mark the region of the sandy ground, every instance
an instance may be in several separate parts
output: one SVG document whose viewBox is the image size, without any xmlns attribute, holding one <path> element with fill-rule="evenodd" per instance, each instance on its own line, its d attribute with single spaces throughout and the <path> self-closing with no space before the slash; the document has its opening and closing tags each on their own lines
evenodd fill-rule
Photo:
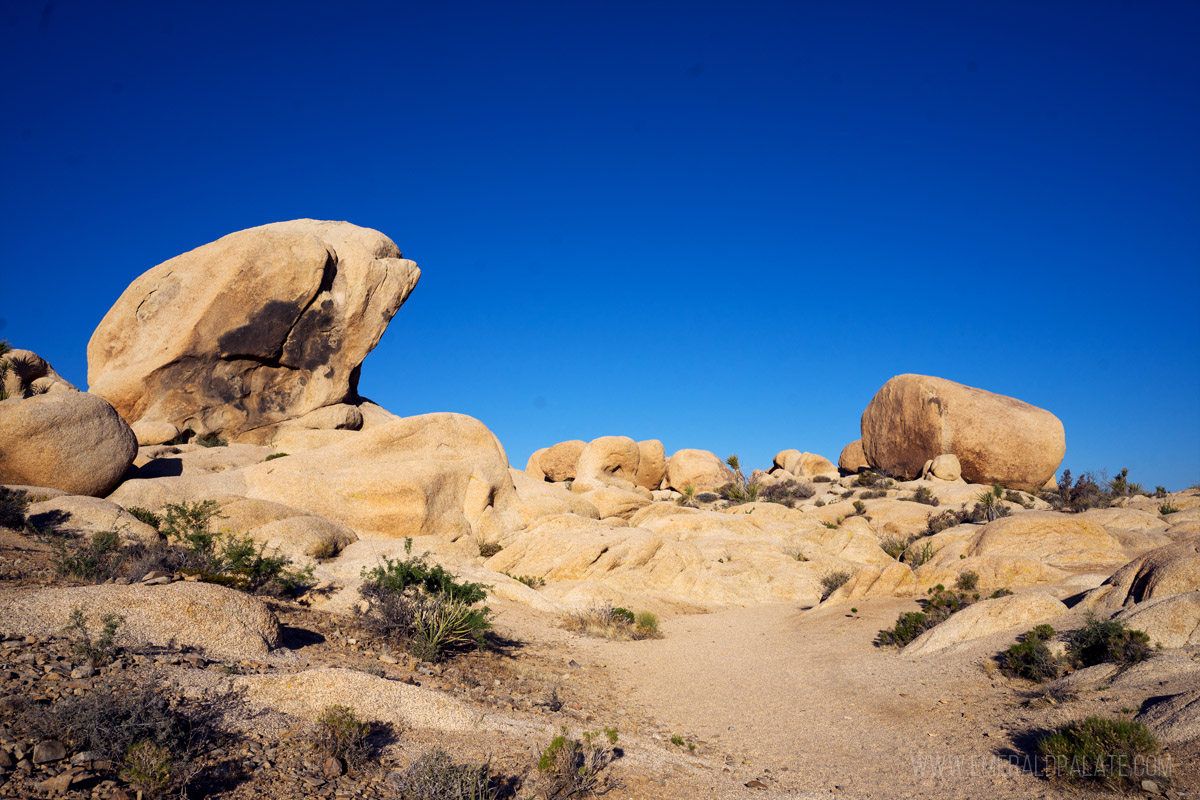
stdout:
<svg viewBox="0 0 1200 800">
<path fill-rule="evenodd" d="M 996 649 L 989 642 L 917 661 L 872 644 L 879 630 L 893 624 L 899 612 L 917 608 L 913 601 L 886 599 L 860 602 L 859 615 L 850 614 L 850 607 L 806 612 L 791 604 L 747 607 L 668 620 L 658 641 L 612 642 L 547 632 L 545 619 L 526 619 L 514 609 L 500 620 L 534 647 L 568 647 L 583 672 L 569 692 L 576 699 L 588 693 L 598 724 L 616 724 L 644 746 L 659 746 L 695 759 L 692 769 L 672 769 L 668 760 L 661 773 L 633 782 L 621 796 L 644 798 L 797 798 L 837 796 L 851 798 L 981 798 L 1086 797 L 1090 794 L 1067 790 L 1008 763 L 1026 751 L 1025 732 L 1046 723 L 1044 714 L 1028 707 L 1029 685 L 1010 682 L 986 667 Z M 695 753 L 668 743 L 673 734 L 696 746 Z"/>
</svg>

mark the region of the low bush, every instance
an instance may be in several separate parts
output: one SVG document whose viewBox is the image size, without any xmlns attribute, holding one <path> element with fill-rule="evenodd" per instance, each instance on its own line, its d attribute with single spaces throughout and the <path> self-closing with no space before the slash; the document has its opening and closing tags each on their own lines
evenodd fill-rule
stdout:
<svg viewBox="0 0 1200 800">
<path fill-rule="evenodd" d="M 731 482 L 725 484 L 718 488 L 717 493 L 718 497 L 725 500 L 731 505 L 739 505 L 757 501 L 760 491 L 760 487 L 758 483 Z"/>
<path fill-rule="evenodd" d="M 683 507 L 696 508 L 698 504 L 695 487 L 690 485 L 687 485 L 682 488 L 680 495 L 676 500 L 677 504 Z"/>
<path fill-rule="evenodd" d="M 875 490 L 866 490 L 861 493 L 860 497 L 865 500 L 868 499 L 875 499 L 886 498 L 888 494 L 887 490 L 881 489 Z"/>
<path fill-rule="evenodd" d="M 1020 678 L 1039 683 L 1058 678 L 1062 671 L 1062 662 L 1052 654 L 1046 644 L 1056 633 L 1050 625 L 1040 625 L 1022 635 L 1020 643 L 1013 645 L 996 657 L 1001 671 L 1008 676 Z"/>
<path fill-rule="evenodd" d="M 762 487 L 759 491 L 758 498 L 763 501 L 777 503 L 794 508 L 799 501 L 813 497 L 816 492 L 815 488 L 811 483 L 792 480 L 788 480 Z"/>
<path fill-rule="evenodd" d="M 868 470 L 858 474 L 854 482 L 858 486 L 862 487 L 879 488 L 885 489 L 890 487 L 894 484 L 892 480 Z"/>
<path fill-rule="evenodd" d="M 1038 739 L 1036 749 L 1044 764 L 1045 773 L 1052 778 L 1078 783 L 1096 783 L 1110 789 L 1139 788 L 1142 780 L 1155 774 L 1153 756 L 1159 752 L 1160 744 L 1142 723 L 1091 716 L 1081 720 L 1069 722 Z"/>
<path fill-rule="evenodd" d="M 957 590 L 969 593 L 975 591 L 978 585 L 979 577 L 978 573 L 968 570 L 958 574 L 955 585 Z"/>
<path fill-rule="evenodd" d="M 100 667 L 111 662 L 117 651 L 115 640 L 118 629 L 124 622 L 124 617 L 114 613 L 105 614 L 101 619 L 101 630 L 94 639 L 87 626 L 87 616 L 80 605 L 76 605 L 72 610 L 68 625 L 63 631 L 75 638 L 73 649 L 76 654 L 87 659 L 93 667 Z"/>
<path fill-rule="evenodd" d="M 850 580 L 854 573 L 847 570 L 838 570 L 826 573 L 821 577 L 820 582 L 822 587 L 821 600 L 824 601 L 835 591 Z"/>
<path fill-rule="evenodd" d="M 650 612 L 635 612 L 622 607 L 614 607 L 610 602 L 606 604 L 568 614 L 565 621 L 565 627 L 569 630 L 587 635 L 611 639 L 647 639 L 660 637 L 658 617 Z"/>
<path fill-rule="evenodd" d="M 994 591 L 989 597 L 989 599 L 994 599 L 1006 596 L 1010 596 L 1014 593 L 1011 590 L 1005 587 L 1003 587 Z"/>
<path fill-rule="evenodd" d="M 1159 513 L 1163 516 L 1176 513 L 1181 510 L 1169 501 L 1162 503 L 1159 507 Z"/>
<path fill-rule="evenodd" d="M 28 498 L 25 492 L 18 490 L 14 490 L 4 486 L 0 486 L 0 526 L 18 530 L 24 530 L 26 526 L 26 515 L 25 511 L 29 504 Z"/>
<path fill-rule="evenodd" d="M 918 547 L 915 542 L 910 544 L 904 551 L 902 557 L 902 562 L 909 566 L 914 570 L 927 563 L 935 556 L 938 551 L 934 549 L 932 543 L 928 541 L 923 541 Z"/>
<path fill-rule="evenodd" d="M 161 530 L 162 520 L 161 516 L 145 508 L 137 506 L 132 506 L 124 509 L 130 514 L 140 521 L 158 530 Z"/>
<path fill-rule="evenodd" d="M 720 495 L 713 492 L 700 492 L 695 497 L 696 501 L 700 503 L 714 503 L 721 499 Z"/>
<path fill-rule="evenodd" d="M 1026 509 L 1033 509 L 1033 504 L 1031 499 L 1020 491 L 1005 490 L 1004 497 L 1006 501 L 1020 506 Z"/>
<path fill-rule="evenodd" d="M 936 507 L 940 502 L 928 487 L 919 487 L 913 494 L 907 497 L 900 498 L 906 500 Z"/>
<path fill-rule="evenodd" d="M 372 757 L 373 749 L 369 739 L 371 729 L 369 724 L 359 719 L 354 709 L 344 705 L 331 705 L 324 708 L 316 719 L 313 746 L 317 753 L 326 758 L 332 757 L 340 760 L 350 769 L 360 768 Z"/>
<path fill-rule="evenodd" d="M 911 537 L 899 534 L 887 534 L 880 539 L 880 547 L 890 556 L 895 559 L 899 560 L 912 540 Z"/>
<path fill-rule="evenodd" d="M 854 513 L 850 516 L 866 516 L 866 505 L 860 500 L 855 500 L 853 503 Z"/>
<path fill-rule="evenodd" d="M 926 631 L 936 626 L 972 603 L 973 599 L 964 593 L 947 591 L 943 585 L 939 584 L 928 590 L 928 597 L 922 601 L 923 609 L 918 612 L 906 612 L 901 614 L 893 628 L 881 630 L 878 639 L 878 644 L 900 647 L 904 647 Z"/>
<path fill-rule="evenodd" d="M 1074 666 L 1083 667 L 1110 662 L 1128 666 L 1149 658 L 1153 653 L 1148 634 L 1140 630 L 1129 629 L 1122 621 L 1113 619 L 1103 620 L 1092 616 L 1087 619 L 1084 626 L 1072 634 L 1068 641 L 1067 654 Z"/>
<path fill-rule="evenodd" d="M 284 457 L 287 457 L 289 454 L 285 452 L 278 452 L 268 455 L 264 460 L 264 462 L 270 461 Z"/>
<path fill-rule="evenodd" d="M 490 609 L 479 605 L 485 598 L 487 588 L 484 584 L 461 581 L 438 565 L 429 565 L 423 556 L 411 557 L 412 539 L 405 541 L 407 559 L 383 557 L 381 565 L 362 571 L 363 582 L 359 590 L 366 607 L 360 607 L 359 622 L 370 632 L 406 648 L 423 660 L 438 661 L 447 654 L 472 644 L 478 645 L 490 626 Z"/>
<path fill-rule="evenodd" d="M 616 785 L 603 772 L 615 758 L 614 746 L 619 739 L 616 728 L 606 728 L 601 731 L 585 732 L 580 739 L 572 738 L 565 727 L 561 734 L 554 737 L 546 748 L 541 751 L 537 763 L 539 775 L 538 788 L 549 800 L 582 797 L 605 793 Z"/>
<path fill-rule="evenodd" d="M 812 478 L 812 483 L 833 483 L 833 478 L 828 475 L 817 475 Z"/>
<path fill-rule="evenodd" d="M 216 720 L 221 704 L 198 701 L 171 701 L 163 686 L 152 680 L 129 686 L 103 685 L 81 695 L 69 696 L 48 707 L 33 707 L 22 716 L 31 738 L 52 738 L 63 742 L 74 752 L 89 751 L 98 754 L 97 760 L 107 760 L 121 766 L 127 780 L 144 782 L 142 789 L 161 792 L 167 788 L 178 790 L 182 796 L 199 768 L 201 754 L 222 743 Z"/>
<path fill-rule="evenodd" d="M 537 576 L 521 575 L 513 575 L 504 573 L 509 577 L 514 579 L 530 588 L 537 589 L 545 586 L 545 579 Z"/>
<path fill-rule="evenodd" d="M 215 433 L 205 434 L 206 435 L 196 436 L 192 441 L 198 445 L 207 448 L 228 446 L 228 442 Z"/>
<path fill-rule="evenodd" d="M 490 772 L 490 767 L 486 764 L 477 766 L 458 763 L 443 749 L 435 749 L 422 755 L 404 772 L 397 785 L 402 797 L 408 800 L 498 800 L 500 790 Z"/>
<path fill-rule="evenodd" d="M 98 583 L 117 576 L 123 560 L 122 545 L 119 532 L 114 528 L 108 531 L 98 532 L 85 539 L 70 542 L 60 541 L 55 544 L 55 568 L 59 574 L 80 580 Z"/>
<path fill-rule="evenodd" d="M 823 499 L 817 499 L 814 503 L 814 507 L 823 507 L 826 505 L 826 501 Z"/>
<path fill-rule="evenodd" d="M 307 554 L 313 558 L 322 561 L 334 558 L 341 552 L 343 546 L 342 541 L 337 534 L 327 532 L 320 535 L 320 538 L 308 548 Z"/>
<path fill-rule="evenodd" d="M 480 556 L 484 558 L 489 558 L 497 554 L 503 550 L 503 548 L 499 543 L 493 542 L 484 542 L 479 545 Z"/>
</svg>

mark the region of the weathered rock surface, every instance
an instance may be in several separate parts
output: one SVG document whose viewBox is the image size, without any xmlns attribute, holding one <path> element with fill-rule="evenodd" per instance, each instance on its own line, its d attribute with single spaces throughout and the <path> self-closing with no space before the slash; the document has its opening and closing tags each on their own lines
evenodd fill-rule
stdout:
<svg viewBox="0 0 1200 800">
<path fill-rule="evenodd" d="M 861 438 L 851 442 L 844 447 L 839 455 L 838 466 L 840 470 L 851 473 L 856 473 L 869 467 L 863 447 Z"/>
<path fill-rule="evenodd" d="M 465 536 L 483 536 L 495 529 L 505 530 L 521 526 L 517 497 L 504 451 L 496 437 L 481 422 L 465 415 L 440 413 L 409 417 L 353 435 L 352 439 L 316 450 L 291 455 L 240 470 L 246 491 L 232 493 L 282 503 L 349 526 L 352 530 L 390 537 L 437 535 L 452 541 Z"/>
<path fill-rule="evenodd" d="M 45 486 L 78 495 L 101 496 L 108 493 L 121 479 L 137 454 L 137 440 L 132 430 L 107 401 L 97 395 L 68 390 L 35 395 L 24 399 L 15 398 L 0 402 L 0 483 Z"/>
<path fill-rule="evenodd" d="M 137 542 L 149 545 L 160 540 L 160 534 L 151 526 L 139 520 L 123 508 L 107 500 L 86 496 L 65 495 L 30 505 L 26 510 L 28 521 L 39 529 L 52 529 L 65 533 L 87 536 L 110 531 L 117 531 L 126 543 Z"/>
<path fill-rule="evenodd" d="M 1200 688 L 1191 691 L 1159 698 L 1153 701 L 1137 716 L 1136 720 L 1148 726 L 1160 740 L 1168 744 L 1182 744 L 1200 739 Z"/>
<path fill-rule="evenodd" d="M 576 466 L 586 444 L 581 440 L 570 440 L 555 444 L 549 448 L 539 457 L 538 465 L 548 480 L 558 482 L 573 480 L 576 476 Z"/>
<path fill-rule="evenodd" d="M 830 604 L 872 597 L 906 597 L 916 593 L 917 585 L 913 572 L 909 567 L 898 562 L 883 567 L 875 566 L 867 566 L 857 570 L 847 582 L 833 592 L 823 603 Z"/>
<path fill-rule="evenodd" d="M 1051 413 L 1021 401 L 935 377 L 909 374 L 893 377 L 876 394 L 861 417 L 862 442 L 866 458 L 873 467 L 906 478 L 918 477 L 926 461 L 952 452 L 961 462 L 962 477 L 972 483 L 999 483 L 1007 487 L 1033 492 L 1041 488 L 1055 473 L 1065 452 L 1065 435 L 1061 421 Z"/>
<path fill-rule="evenodd" d="M 1188 540 L 1160 547 L 1138 556 L 1120 568 L 1102 585 L 1088 593 L 1081 602 L 1084 609 L 1115 609 L 1169 595 L 1196 591 L 1200 586 L 1200 540 Z"/>
<path fill-rule="evenodd" d="M 161 646 L 189 646 L 199 648 L 216 657 L 238 659 L 261 657 L 278 645 L 280 632 L 276 618 L 259 599 L 241 592 L 212 584 L 182 581 L 161 586 L 105 585 L 13 591 L 0 595 L 0 613 L 7 631 L 23 635 L 59 634 L 67 625 L 73 608 L 80 605 L 88 616 L 88 628 L 100 629 L 102 616 L 111 613 L 122 615 L 125 621 L 118 630 L 117 641 L 122 644 L 145 643 Z"/>
<path fill-rule="evenodd" d="M 127 288 L 98 326 L 88 346 L 89 382 L 94 393 L 108 400 L 127 421 L 164 421 L 205 434 L 266 436 L 263 429 L 326 407 L 355 400 L 359 368 L 417 282 L 420 273 L 414 262 L 403 259 L 395 243 L 379 232 L 342 222 L 295 220 L 240 231 L 164 262 L 140 276 Z"/>
<path fill-rule="evenodd" d="M 1160 644 L 1164 647 L 1173 648 L 1200 644 L 1200 590 L 1186 593 L 1162 596 L 1140 602 L 1121 611 L 1114 617 L 1131 628 L 1146 631 L 1152 644 Z"/>
<path fill-rule="evenodd" d="M 520 501 L 519 508 L 525 528 L 536 520 L 545 517 L 563 514 L 572 514 L 591 519 L 600 519 L 600 511 L 581 495 L 571 492 L 563 485 L 546 482 L 544 477 L 534 478 L 519 470 L 509 469 Z"/>
<path fill-rule="evenodd" d="M 958 643 L 1010 630 L 1018 633 L 1067 612 L 1067 606 L 1046 592 L 1026 592 L 977 602 L 954 614 L 945 621 L 924 633 L 904 648 L 905 655 L 919 656 L 932 653 Z"/>
<path fill-rule="evenodd" d="M 659 489 L 666 476 L 666 468 L 667 462 L 664 447 L 661 441 L 657 440 L 638 441 L 639 461 L 635 478 L 635 482 L 638 486 L 653 491 Z"/>
<path fill-rule="evenodd" d="M 734 474 L 724 462 L 710 451 L 695 449 L 682 449 L 675 452 L 667 462 L 667 481 L 669 488 L 681 492 L 690 485 L 696 492 L 713 491 L 734 480 Z"/>
<path fill-rule="evenodd" d="M 151 420 L 145 420 L 134 423 L 131 427 L 136 437 L 139 447 L 160 445 L 173 440 L 181 434 L 179 428 L 170 422 Z"/>
<path fill-rule="evenodd" d="M 1101 526 L 1073 516 L 1050 512 L 1028 512 L 1001 518 L 985 525 L 974 537 L 964 551 L 966 556 L 1011 556 L 1038 559 L 1050 566 L 1060 568 L 1076 568 L 1093 565 L 1116 565 L 1126 561 L 1120 543 Z"/>
<path fill-rule="evenodd" d="M 589 442 L 582 450 L 577 461 L 574 482 L 571 490 L 581 493 L 609 486 L 630 491 L 634 487 L 640 456 L 639 446 L 632 438 L 621 436 L 603 436 Z"/>
</svg>

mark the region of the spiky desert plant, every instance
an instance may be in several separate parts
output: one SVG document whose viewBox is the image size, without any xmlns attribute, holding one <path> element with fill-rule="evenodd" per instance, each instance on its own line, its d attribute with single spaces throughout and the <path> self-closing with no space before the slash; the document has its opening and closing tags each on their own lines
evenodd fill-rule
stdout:
<svg viewBox="0 0 1200 800">
<path fill-rule="evenodd" d="M 0 340 L 0 401 L 7 400 L 9 396 L 4 387 L 5 381 L 11 369 L 11 365 L 6 356 L 13 350 L 7 340 Z"/>
<path fill-rule="evenodd" d="M 988 522 L 993 521 L 1002 516 L 1001 505 L 1000 505 L 1003 494 L 1003 489 L 999 484 L 995 484 L 992 489 L 983 492 L 977 497 L 977 502 Z"/>
</svg>

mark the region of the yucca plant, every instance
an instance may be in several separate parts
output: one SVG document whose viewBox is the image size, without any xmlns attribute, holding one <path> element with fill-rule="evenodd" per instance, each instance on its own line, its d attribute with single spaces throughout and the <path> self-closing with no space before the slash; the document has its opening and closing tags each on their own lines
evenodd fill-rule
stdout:
<svg viewBox="0 0 1200 800">
<path fill-rule="evenodd" d="M 426 595 L 416 604 L 413 617 L 413 653 L 424 660 L 437 661 L 447 651 L 463 647 L 469 644 L 478 642 L 484 631 L 491 627 L 488 617 L 488 609 L 474 607 L 470 604 L 449 598 L 443 595 Z"/>
<path fill-rule="evenodd" d="M 697 508 L 696 493 L 695 486 L 688 485 L 683 487 L 681 495 L 677 500 L 677 504 L 684 507 Z"/>
<path fill-rule="evenodd" d="M 9 397 L 4 385 L 11 368 L 11 365 L 6 356 L 13 350 L 7 340 L 0 340 L 0 401 L 7 400 Z"/>
<path fill-rule="evenodd" d="M 980 510 L 985 516 L 988 522 L 994 521 L 1002 515 L 1001 499 L 1004 490 L 999 484 L 995 484 L 992 489 L 984 491 L 978 496 L 977 501 Z"/>
</svg>

